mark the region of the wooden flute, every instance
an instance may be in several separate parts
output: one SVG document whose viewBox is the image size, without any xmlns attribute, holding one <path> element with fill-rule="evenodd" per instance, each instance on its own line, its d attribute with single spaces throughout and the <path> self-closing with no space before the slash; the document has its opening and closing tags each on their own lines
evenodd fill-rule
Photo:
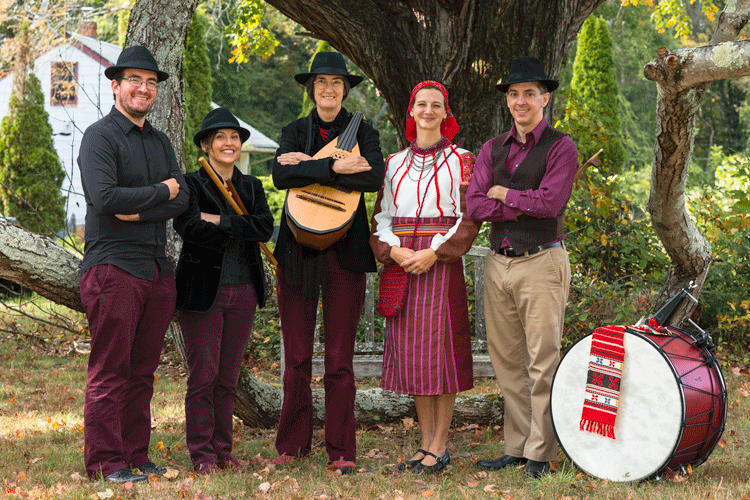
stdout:
<svg viewBox="0 0 750 500">
<path fill-rule="evenodd" d="M 216 173 L 204 157 L 200 157 L 199 161 L 202 167 L 208 174 L 219 190 L 225 197 L 236 214 L 241 215 L 247 215 L 248 213 L 237 192 L 230 180 L 226 180 L 229 190 L 225 188 L 224 182 Z M 263 241 L 257 243 L 272 265 L 278 266 L 278 262 Z"/>
</svg>

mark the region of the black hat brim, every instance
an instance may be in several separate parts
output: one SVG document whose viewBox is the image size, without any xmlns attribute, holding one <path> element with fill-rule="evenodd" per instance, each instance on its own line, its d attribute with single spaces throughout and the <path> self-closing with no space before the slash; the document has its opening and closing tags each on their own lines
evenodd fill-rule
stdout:
<svg viewBox="0 0 750 500">
<path fill-rule="evenodd" d="M 321 68 L 315 72 L 301 73 L 294 76 L 294 77 L 297 82 L 303 85 L 312 77 L 318 75 L 340 76 L 347 79 L 349 82 L 350 88 L 353 88 L 363 81 L 363 77 L 357 75 L 342 73 L 337 69 L 325 68 Z M 324 71 L 327 69 L 331 69 L 331 71 Z"/>
<path fill-rule="evenodd" d="M 112 80 L 118 71 L 130 68 L 133 69 L 139 69 L 153 71 L 157 74 L 157 79 L 159 83 L 169 78 L 169 74 L 154 68 L 149 64 L 144 62 L 134 61 L 134 62 L 119 66 L 111 66 L 105 69 L 104 74 L 110 80 Z"/>
<path fill-rule="evenodd" d="M 523 76 L 509 79 L 509 81 L 496 84 L 495 88 L 504 93 L 507 93 L 509 87 L 514 84 L 532 82 L 539 82 L 545 85 L 548 92 L 552 92 L 558 88 L 559 84 L 558 81 L 539 78 L 538 76 L 531 75 L 529 76 Z"/>
<path fill-rule="evenodd" d="M 233 129 L 239 131 L 241 142 L 243 144 L 247 141 L 251 134 L 249 130 L 230 122 L 225 122 L 221 123 L 216 123 L 205 129 L 203 129 L 194 135 L 193 141 L 196 146 L 200 148 L 201 146 L 201 141 L 212 131 L 222 129 Z"/>
</svg>

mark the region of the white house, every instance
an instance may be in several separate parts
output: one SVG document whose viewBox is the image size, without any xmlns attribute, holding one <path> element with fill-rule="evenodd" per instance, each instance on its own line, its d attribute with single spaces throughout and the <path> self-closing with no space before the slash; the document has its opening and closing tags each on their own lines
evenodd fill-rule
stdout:
<svg viewBox="0 0 750 500">
<path fill-rule="evenodd" d="M 69 225 L 80 225 L 84 222 L 86 209 L 77 162 L 78 152 L 82 136 L 87 127 L 108 113 L 114 103 L 110 82 L 104 75 L 104 69 L 115 64 L 122 49 L 117 45 L 98 40 L 96 36 L 96 24 L 92 23 L 83 26 L 79 34 L 68 33 L 59 44 L 35 59 L 34 71 L 41 83 L 42 91 L 48 98 L 45 105 L 53 132 L 54 145 L 67 176 L 61 190 L 68 200 L 66 209 Z M 238 165 L 241 170 L 247 171 L 250 153 L 273 154 L 279 145 L 248 124 L 240 120 L 241 125 L 251 131 L 250 139 L 243 146 L 243 152 Z M 8 113 L 8 105 L 12 89 L 13 75 L 0 79 L 0 118 Z"/>
</svg>

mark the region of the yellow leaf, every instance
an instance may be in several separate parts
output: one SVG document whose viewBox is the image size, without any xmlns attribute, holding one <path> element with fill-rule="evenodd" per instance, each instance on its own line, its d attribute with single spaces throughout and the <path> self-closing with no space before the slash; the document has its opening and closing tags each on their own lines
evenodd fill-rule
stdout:
<svg viewBox="0 0 750 500">
<path fill-rule="evenodd" d="M 430 489 L 423 492 L 422 491 L 422 496 L 427 498 L 428 497 L 432 497 L 430 496 L 434 495 L 434 489 Z"/>
<path fill-rule="evenodd" d="M 162 451 L 164 447 L 164 445 L 163 441 L 159 441 L 156 446 L 157 450 Z"/>
<path fill-rule="evenodd" d="M 171 468 L 167 468 L 167 470 L 164 474 L 163 477 L 167 479 L 173 479 L 179 476 L 179 470 L 177 469 Z"/>
</svg>

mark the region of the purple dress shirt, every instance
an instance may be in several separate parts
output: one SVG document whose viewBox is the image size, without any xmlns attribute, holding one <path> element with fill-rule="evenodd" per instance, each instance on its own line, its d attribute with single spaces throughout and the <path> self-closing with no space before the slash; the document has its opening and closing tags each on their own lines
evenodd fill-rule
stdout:
<svg viewBox="0 0 750 500">
<path fill-rule="evenodd" d="M 516 220 L 519 213 L 541 218 L 553 218 L 558 215 L 570 196 L 576 171 L 578 166 L 578 155 L 576 146 L 570 136 L 566 136 L 552 145 L 547 156 L 547 170 L 538 188 L 521 191 L 509 189 L 505 202 L 487 197 L 487 193 L 494 184 L 494 166 L 492 160 L 492 139 L 484 143 L 477 158 L 473 174 L 466 195 L 468 217 L 477 221 L 490 221 L 503 222 Z M 526 142 L 522 143 L 517 140 L 515 123 L 505 141 L 511 141 L 506 167 L 512 175 L 531 149 L 536 145 L 547 125 L 546 119 L 542 118 L 541 122 L 530 132 L 526 134 Z M 502 248 L 510 246 L 506 237 L 501 245 Z"/>
</svg>

